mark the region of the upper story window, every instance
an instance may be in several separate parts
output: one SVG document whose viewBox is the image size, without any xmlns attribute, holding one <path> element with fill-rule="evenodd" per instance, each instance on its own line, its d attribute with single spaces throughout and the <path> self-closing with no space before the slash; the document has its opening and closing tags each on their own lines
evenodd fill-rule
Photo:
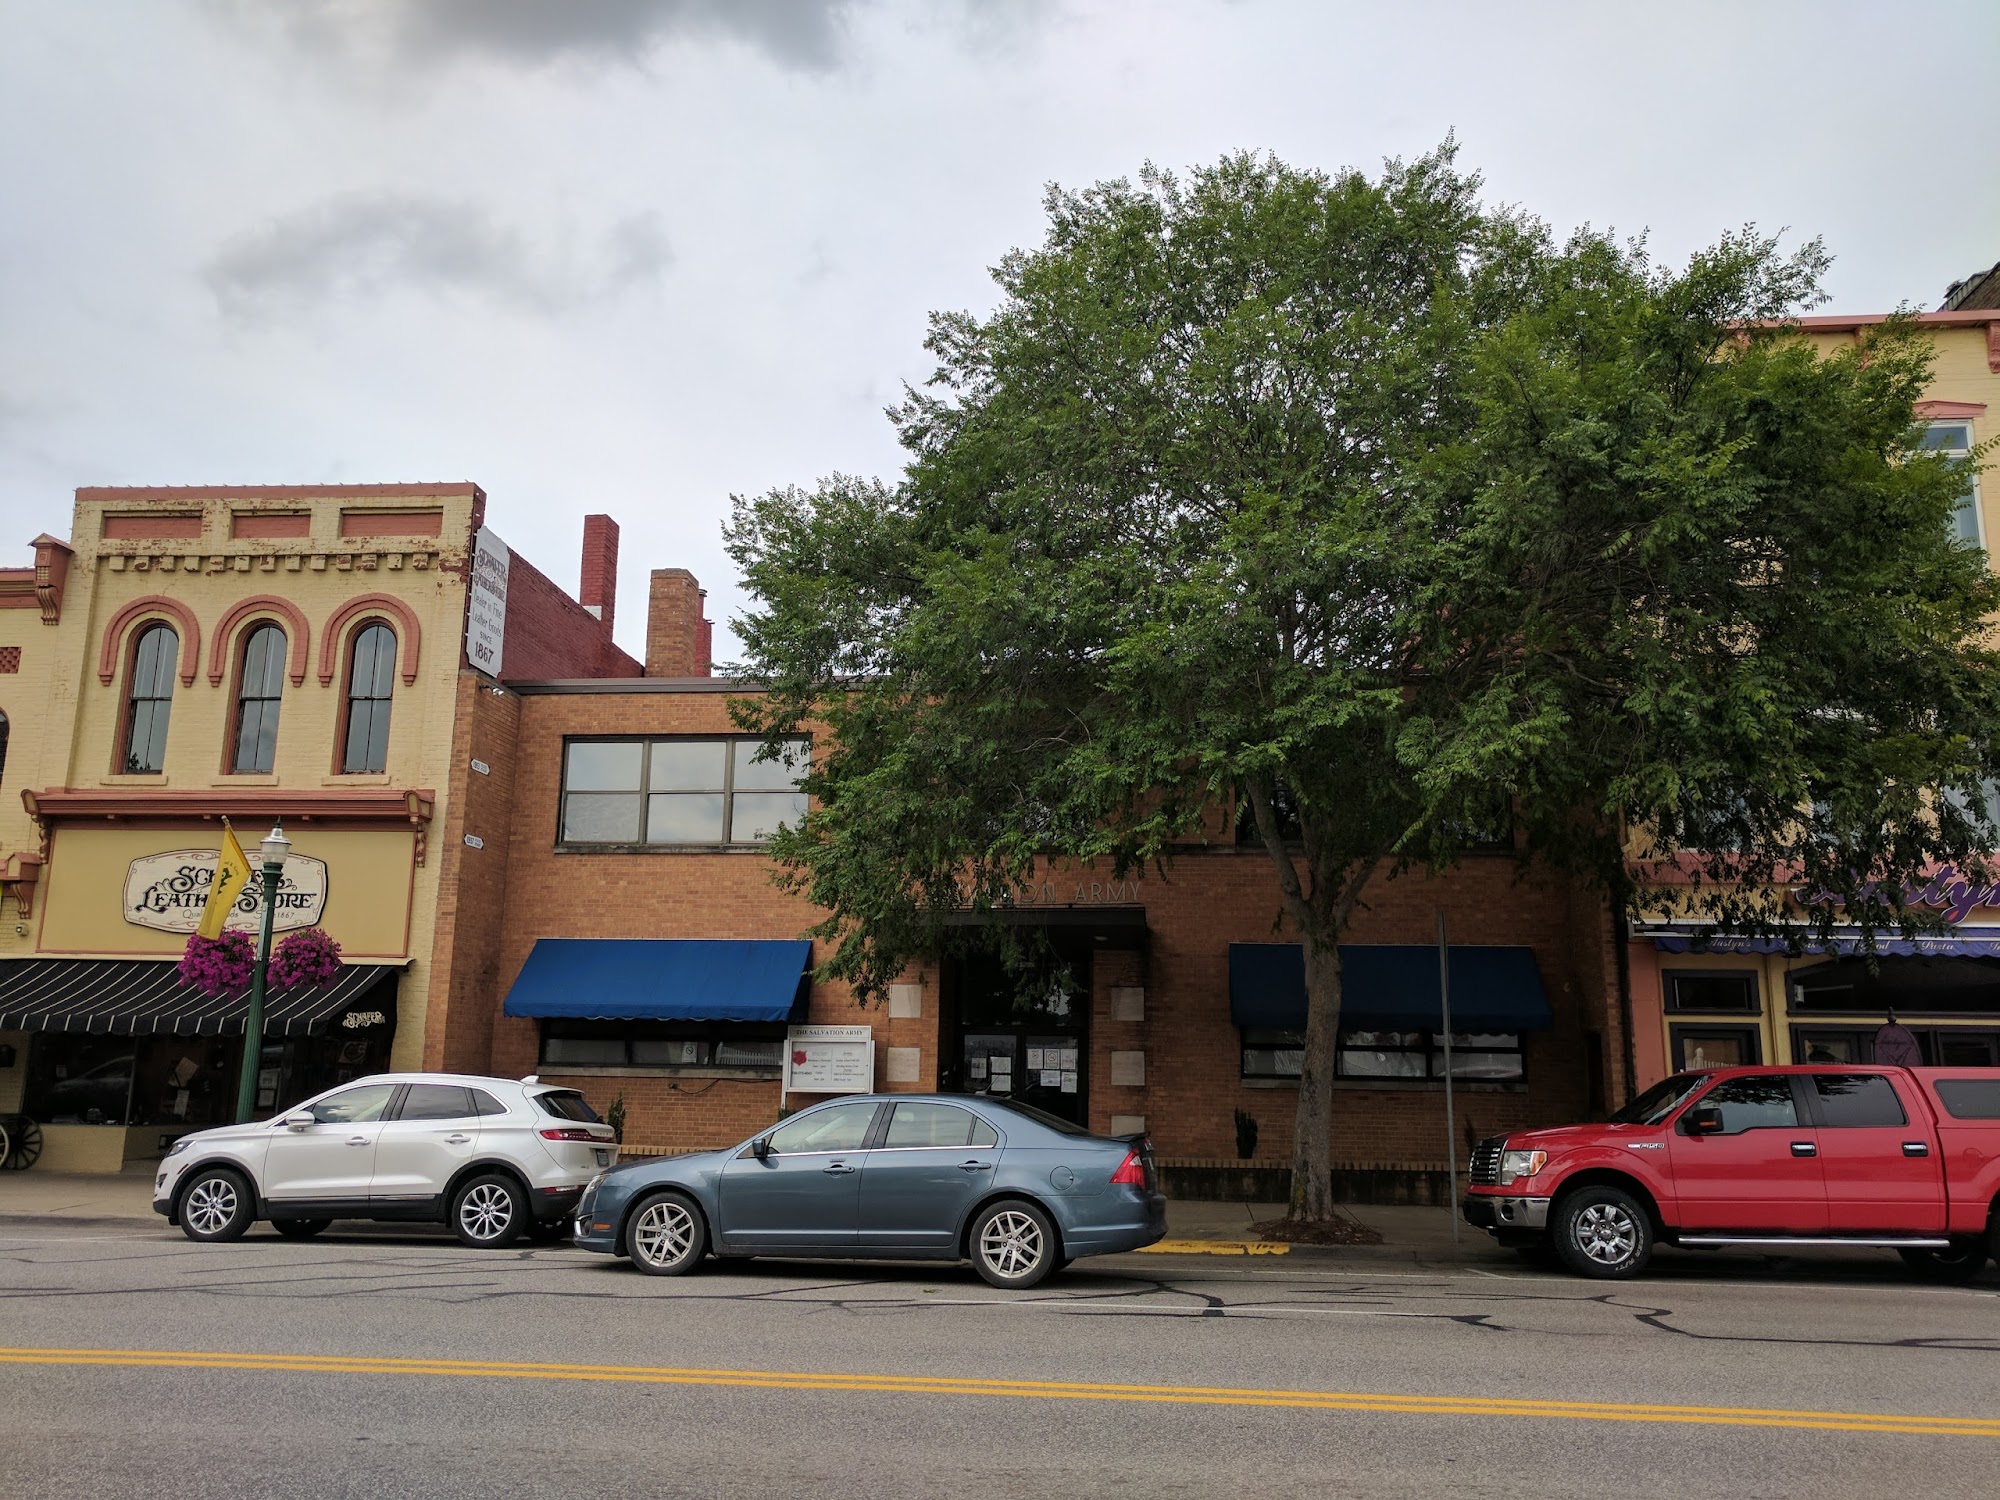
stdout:
<svg viewBox="0 0 2000 1500">
<path fill-rule="evenodd" d="M 9 733 L 9 721 L 4 713 L 0 713 L 0 779 L 4 779 Z"/>
<path fill-rule="evenodd" d="M 706 846 L 767 843 L 781 825 L 795 825 L 806 813 L 806 796 L 797 788 L 809 765 L 809 741 L 786 740 L 782 755 L 769 760 L 757 759 L 763 741 L 755 738 L 576 740 L 566 745 L 560 841 L 573 844 Z"/>
<path fill-rule="evenodd" d="M 144 627 L 135 642 L 129 679 L 125 737 L 119 770 L 127 774 L 155 774 L 163 770 L 178 651 L 178 636 L 170 626 L 156 622 Z"/>
<path fill-rule="evenodd" d="M 1965 421 L 1944 421 L 1928 424 L 1919 442 L 1921 451 L 1942 453 L 1949 457 L 1962 458 L 1969 456 L 1973 446 L 1972 424 Z M 1954 517 L 1954 533 L 1959 539 L 1983 548 L 1984 542 L 1980 514 L 1978 478 L 1971 474 L 1959 498 Z"/>
<path fill-rule="evenodd" d="M 245 639 L 239 673 L 235 735 L 231 768 L 234 773 L 270 773 L 273 769 L 284 678 L 287 641 L 283 628 L 268 622 L 255 626 Z"/>
<path fill-rule="evenodd" d="M 342 774 L 382 773 L 385 769 L 397 644 L 393 629 L 379 620 L 365 623 L 353 638 L 347 691 L 340 769 Z"/>
</svg>

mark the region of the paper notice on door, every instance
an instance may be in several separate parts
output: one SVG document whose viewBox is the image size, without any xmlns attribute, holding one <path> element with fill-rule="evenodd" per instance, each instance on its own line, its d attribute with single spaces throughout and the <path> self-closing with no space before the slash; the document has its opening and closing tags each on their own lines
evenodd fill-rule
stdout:
<svg viewBox="0 0 2000 1500">
<path fill-rule="evenodd" d="M 1041 1087 L 1051 1089 L 1060 1088 L 1062 1073 L 1060 1069 L 1042 1069 L 1039 1074 L 1039 1082 Z"/>
<path fill-rule="evenodd" d="M 968 1075 L 971 1080 L 983 1080 L 987 1075 L 987 1058 L 983 1056 L 973 1056 L 968 1061 Z"/>
<path fill-rule="evenodd" d="M 1044 1067 L 1044 1049 L 1037 1047 L 1028 1047 L 1026 1051 L 1026 1066 L 1029 1071 L 1038 1071 Z"/>
<path fill-rule="evenodd" d="M 1072 1068 L 1061 1071 L 1061 1092 L 1068 1094 L 1075 1094 L 1078 1090 L 1078 1072 Z"/>
<path fill-rule="evenodd" d="M 1078 1047 L 1065 1047 L 1060 1050 L 1060 1058 L 1058 1066 L 1066 1071 L 1075 1071 L 1078 1067 Z"/>
</svg>

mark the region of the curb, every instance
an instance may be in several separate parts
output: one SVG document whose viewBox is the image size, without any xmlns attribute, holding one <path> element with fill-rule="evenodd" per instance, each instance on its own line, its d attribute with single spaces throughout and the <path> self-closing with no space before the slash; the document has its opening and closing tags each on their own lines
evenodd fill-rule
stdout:
<svg viewBox="0 0 2000 1500">
<path fill-rule="evenodd" d="M 1225 1240 L 1178 1238 L 1166 1238 L 1141 1248 L 1134 1253 L 1158 1254 L 1240 1256 L 1289 1254 L 1295 1248 L 1291 1243 L 1256 1240 Z"/>
</svg>

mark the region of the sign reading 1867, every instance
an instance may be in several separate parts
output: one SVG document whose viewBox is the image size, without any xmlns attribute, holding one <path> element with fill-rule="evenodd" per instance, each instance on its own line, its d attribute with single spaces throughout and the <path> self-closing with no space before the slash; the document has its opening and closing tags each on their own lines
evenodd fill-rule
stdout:
<svg viewBox="0 0 2000 1500">
<path fill-rule="evenodd" d="M 219 856 L 215 849 L 182 849 L 134 859 L 129 866 L 123 900 L 125 920 L 135 925 L 170 932 L 192 932 L 198 927 Z M 286 858 L 273 913 L 273 930 L 279 932 L 318 925 L 323 912 L 328 888 L 326 863 L 308 856 L 292 854 Z M 226 928 L 256 932 L 260 919 L 262 878 L 255 872 L 225 923 Z"/>
</svg>

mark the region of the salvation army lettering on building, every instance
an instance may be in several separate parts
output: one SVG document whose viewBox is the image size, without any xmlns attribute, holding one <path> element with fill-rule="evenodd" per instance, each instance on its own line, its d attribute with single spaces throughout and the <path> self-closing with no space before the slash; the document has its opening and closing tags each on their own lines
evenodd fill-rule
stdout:
<svg viewBox="0 0 2000 1500">
<path fill-rule="evenodd" d="M 133 925 L 175 933 L 193 932 L 199 923 L 216 870 L 218 853 L 215 849 L 184 849 L 136 858 L 130 862 L 123 897 L 124 919 Z M 319 925 L 327 897 L 327 865 L 319 859 L 294 853 L 288 856 L 280 879 L 273 915 L 273 931 L 280 932 Z M 262 878 L 255 873 L 224 924 L 227 928 L 255 932 L 260 922 Z"/>
</svg>

